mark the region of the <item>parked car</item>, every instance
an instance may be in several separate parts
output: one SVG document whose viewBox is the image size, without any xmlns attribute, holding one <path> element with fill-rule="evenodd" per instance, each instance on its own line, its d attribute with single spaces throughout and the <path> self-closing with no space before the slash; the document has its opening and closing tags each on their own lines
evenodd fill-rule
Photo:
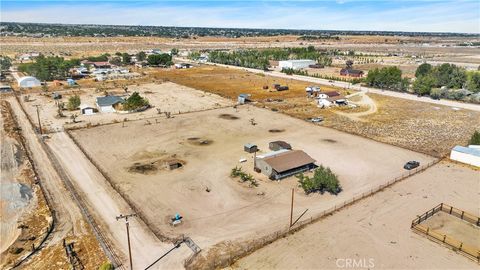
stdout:
<svg viewBox="0 0 480 270">
<path fill-rule="evenodd" d="M 404 165 L 404 169 L 409 170 L 411 170 L 418 167 L 421 164 L 417 161 L 409 161 Z"/>
<path fill-rule="evenodd" d="M 313 123 L 318 123 L 323 121 L 324 120 L 323 117 L 318 117 L 314 118 L 310 118 L 307 120 Z"/>
</svg>

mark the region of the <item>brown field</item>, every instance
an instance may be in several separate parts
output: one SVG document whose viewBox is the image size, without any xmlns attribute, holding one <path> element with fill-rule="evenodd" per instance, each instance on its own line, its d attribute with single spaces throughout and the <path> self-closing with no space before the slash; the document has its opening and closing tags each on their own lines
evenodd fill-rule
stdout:
<svg viewBox="0 0 480 270">
<path fill-rule="evenodd" d="M 418 160 L 423 164 L 433 161 L 432 157 L 326 128 L 254 106 L 240 106 L 236 108 L 227 108 L 176 115 L 170 119 L 161 117 L 147 125 L 142 121 L 127 122 L 123 128 L 121 123 L 71 131 L 73 135 L 88 154 L 112 179 L 114 183 L 146 218 L 146 222 L 158 233 L 173 236 L 185 233 L 204 249 L 222 241 L 250 238 L 254 235 L 263 235 L 288 224 L 288 211 L 291 188 L 298 186 L 294 177 L 276 183 L 253 171 L 252 155 L 243 151 L 243 145 L 249 142 L 256 143 L 262 152 L 268 152 L 268 141 L 281 139 L 291 143 L 295 149 L 303 149 L 321 164 L 328 166 L 339 176 L 344 191 L 337 196 L 316 194 L 308 196 L 296 188 L 296 201 L 295 216 L 307 208 L 311 210 L 301 219 L 307 219 L 336 204 L 393 179 L 405 173 L 402 167 L 405 162 L 412 159 Z M 228 176 L 234 166 L 242 166 L 244 170 L 254 175 L 259 184 L 255 189 Z M 169 226 L 169 218 L 179 212 L 184 218 L 184 223 L 177 227 Z M 170 171 L 164 168 L 163 163 L 169 160 L 176 160 L 183 164 L 182 168 Z M 239 158 L 247 158 L 247 163 L 238 163 Z M 257 125 L 251 125 L 250 119 L 254 119 Z M 196 98 L 194 94 L 189 100 L 193 102 Z"/>
<path fill-rule="evenodd" d="M 458 144 L 462 145 L 466 143 L 475 129 L 480 129 L 480 113 L 466 110 L 460 110 L 456 111 L 449 107 L 417 102 L 373 94 L 369 94 L 379 108 L 375 113 L 362 117 L 363 121 L 355 121 L 347 117 L 336 114 L 334 109 L 324 110 L 317 108 L 313 102 L 305 97 L 305 89 L 310 83 L 255 74 L 233 69 L 205 66 L 200 67 L 186 70 L 161 70 L 151 74 L 155 78 L 167 80 L 229 98 L 234 99 L 241 93 L 250 93 L 257 106 L 276 109 L 289 115 L 302 119 L 311 117 L 324 116 L 325 120 L 323 125 L 383 142 L 426 153 L 435 156 L 442 156 L 448 153 L 453 146 Z M 279 83 L 290 86 L 290 90 L 281 92 L 263 90 L 261 86 L 266 85 L 271 87 L 272 83 Z M 321 86 L 323 91 L 334 90 L 339 90 L 332 87 Z M 339 91 L 348 95 L 348 89 Z"/>
<path fill-rule="evenodd" d="M 236 262 L 231 268 L 236 269 L 337 269 L 345 264 L 345 259 L 353 259 L 366 262 L 367 266 L 363 265 L 357 268 L 367 268 L 369 260 L 373 259 L 374 269 L 474 269 L 478 267 L 476 263 L 455 252 L 416 233 L 410 229 L 411 220 L 418 214 L 442 202 L 453 202 L 458 206 L 477 215 L 480 213 L 480 197 L 476 190 L 470 187 L 480 186 L 480 179 L 477 171 L 447 162 L 442 162 L 427 170 L 389 188 L 350 207 L 311 225 L 294 234 L 277 241 Z M 468 234 L 456 223 L 453 230 L 459 230 L 467 237 L 478 237 L 478 229 L 476 235 Z M 448 225 L 439 220 L 431 220 L 436 224 L 444 224 L 443 230 L 454 224 Z M 476 238 L 470 238 L 473 242 Z"/>
</svg>

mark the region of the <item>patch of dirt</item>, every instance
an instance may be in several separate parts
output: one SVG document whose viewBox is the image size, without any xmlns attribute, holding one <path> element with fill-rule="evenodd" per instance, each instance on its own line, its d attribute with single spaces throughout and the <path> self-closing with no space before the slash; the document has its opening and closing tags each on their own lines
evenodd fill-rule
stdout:
<svg viewBox="0 0 480 270">
<path fill-rule="evenodd" d="M 134 173 L 148 174 L 155 173 L 158 169 L 158 168 L 155 163 L 150 163 L 144 164 L 136 162 L 130 167 L 128 169 L 129 172 Z"/>
<path fill-rule="evenodd" d="M 219 118 L 229 120 L 235 120 L 239 119 L 239 117 L 229 114 L 221 114 L 220 113 Z"/>
<path fill-rule="evenodd" d="M 171 170 L 180 168 L 185 166 L 186 161 L 176 158 L 176 155 L 171 155 L 170 157 L 147 161 L 145 162 L 136 162 L 131 166 L 127 168 L 128 172 L 133 173 L 146 174 L 144 175 L 154 174 L 162 170 Z"/>
<path fill-rule="evenodd" d="M 194 138 L 189 138 L 187 139 L 190 144 L 198 146 L 207 146 L 212 144 L 213 142 L 213 140 L 204 138 L 200 138 L 192 137 Z"/>
<path fill-rule="evenodd" d="M 272 133 L 280 133 L 285 131 L 285 129 L 270 129 L 269 132 Z"/>
<path fill-rule="evenodd" d="M 337 141 L 333 139 L 327 139 L 329 138 L 325 139 L 322 139 L 322 141 L 330 143 L 337 143 Z"/>
</svg>

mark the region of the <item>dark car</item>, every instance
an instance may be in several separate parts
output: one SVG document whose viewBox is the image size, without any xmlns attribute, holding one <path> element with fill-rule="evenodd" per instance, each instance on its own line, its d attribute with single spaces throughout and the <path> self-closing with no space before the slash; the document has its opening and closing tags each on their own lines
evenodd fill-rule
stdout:
<svg viewBox="0 0 480 270">
<path fill-rule="evenodd" d="M 409 170 L 411 170 L 418 167 L 421 164 L 417 161 L 411 161 L 407 162 L 404 166 L 404 169 Z"/>
</svg>

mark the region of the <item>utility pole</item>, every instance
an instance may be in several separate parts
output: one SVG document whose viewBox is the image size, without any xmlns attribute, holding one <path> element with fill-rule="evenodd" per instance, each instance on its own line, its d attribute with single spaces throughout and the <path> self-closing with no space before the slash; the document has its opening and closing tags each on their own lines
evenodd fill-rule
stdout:
<svg viewBox="0 0 480 270">
<path fill-rule="evenodd" d="M 293 211 L 294 195 L 294 188 L 292 188 L 291 199 L 291 204 L 290 219 L 290 227 L 292 226 L 293 220 Z"/>
<path fill-rule="evenodd" d="M 129 214 L 125 215 L 121 214 L 120 215 L 116 217 L 117 221 L 120 219 L 125 219 L 126 228 L 128 245 L 129 255 L 130 269 L 133 270 L 133 266 L 131 253 L 131 249 L 129 231 L 129 217 L 135 217 L 138 215 L 136 214 Z"/>
<path fill-rule="evenodd" d="M 41 123 L 39 113 L 39 109 L 40 105 L 36 104 L 38 105 L 34 105 L 32 106 L 36 107 L 37 118 L 39 127 L 39 130 L 40 134 L 43 134 Z"/>
</svg>

